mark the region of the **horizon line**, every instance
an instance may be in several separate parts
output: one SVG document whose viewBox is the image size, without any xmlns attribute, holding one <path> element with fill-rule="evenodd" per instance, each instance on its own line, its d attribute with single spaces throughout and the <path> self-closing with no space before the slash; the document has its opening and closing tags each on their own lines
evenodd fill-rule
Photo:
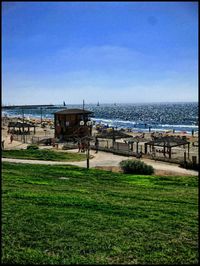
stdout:
<svg viewBox="0 0 200 266">
<path fill-rule="evenodd" d="M 98 102 L 100 104 L 98 105 L 105 104 L 152 104 L 152 103 L 154 104 L 159 103 L 157 104 L 168 103 L 198 103 L 198 99 L 197 101 L 159 101 L 161 102 L 157 101 L 141 102 L 99 102 L 101 101 L 93 102 L 88 102 L 90 103 L 84 102 L 84 105 L 87 105 L 92 104 L 97 105 Z M 12 103 L 4 104 L 2 102 L 2 107 L 7 106 L 21 106 L 19 105 L 26 106 L 31 106 L 38 105 L 36 106 L 47 105 L 47 106 L 50 105 L 55 106 L 60 105 L 64 105 L 60 103 L 54 103 L 56 104 L 50 103 L 46 104 L 48 103 L 34 104 L 10 104 Z M 66 103 L 65 101 L 66 106 L 69 105 L 83 105 L 83 103 Z"/>
</svg>

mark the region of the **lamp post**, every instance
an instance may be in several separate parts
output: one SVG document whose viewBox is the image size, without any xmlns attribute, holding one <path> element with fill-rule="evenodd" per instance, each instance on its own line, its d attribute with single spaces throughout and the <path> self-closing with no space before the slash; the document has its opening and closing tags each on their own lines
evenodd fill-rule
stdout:
<svg viewBox="0 0 200 266">
<path fill-rule="evenodd" d="M 112 144 L 114 149 L 115 140 L 115 136 L 114 127 L 112 127 L 112 139 L 113 143 Z"/>
<path fill-rule="evenodd" d="M 25 142 L 25 138 L 24 125 L 24 110 L 22 107 L 22 124 L 23 122 L 22 127 L 23 141 L 24 144 Z"/>
<path fill-rule="evenodd" d="M 90 150 L 90 141 L 89 136 L 90 138 L 89 133 L 88 131 L 87 133 L 87 169 L 89 169 L 89 164 Z M 80 126 L 82 126 L 86 125 L 87 127 L 88 130 L 91 126 L 92 124 L 92 121 L 88 121 L 85 123 L 84 121 L 80 121 Z"/>
<path fill-rule="evenodd" d="M 40 109 L 41 121 L 41 126 L 42 124 L 42 106 Z"/>
<path fill-rule="evenodd" d="M 139 139 L 137 138 L 135 138 L 136 144 L 136 152 L 138 155 L 139 149 Z"/>
</svg>

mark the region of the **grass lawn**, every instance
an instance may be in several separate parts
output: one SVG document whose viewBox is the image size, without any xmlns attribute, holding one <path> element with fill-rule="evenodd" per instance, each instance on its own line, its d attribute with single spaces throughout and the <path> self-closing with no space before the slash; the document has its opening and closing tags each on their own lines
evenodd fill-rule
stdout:
<svg viewBox="0 0 200 266">
<path fill-rule="evenodd" d="M 184 176 L 180 177 L 136 176 L 93 169 L 89 170 L 73 166 L 55 166 L 2 163 L 2 263 L 37 264 L 194 264 L 198 263 L 198 177 L 192 177 Z"/>
<path fill-rule="evenodd" d="M 55 161 L 77 161 L 86 160 L 86 155 L 84 154 L 75 153 L 65 152 L 61 152 L 49 150 L 41 149 L 36 150 L 26 149 L 28 150 L 25 149 L 21 150 L 4 150 L 2 153 L 2 157 L 7 158 L 26 159 L 44 160 Z"/>
</svg>

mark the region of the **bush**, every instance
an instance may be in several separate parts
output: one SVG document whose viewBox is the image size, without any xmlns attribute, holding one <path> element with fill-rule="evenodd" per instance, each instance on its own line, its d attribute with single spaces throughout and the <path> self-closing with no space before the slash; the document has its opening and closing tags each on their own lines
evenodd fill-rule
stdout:
<svg viewBox="0 0 200 266">
<path fill-rule="evenodd" d="M 139 174 L 150 175 L 154 173 L 154 168 L 152 166 L 148 165 L 141 161 L 137 160 L 125 160 L 120 162 L 120 166 L 122 169 L 124 173 L 133 174 Z"/>
<path fill-rule="evenodd" d="M 34 144 L 31 144 L 27 146 L 27 149 L 34 150 L 39 149 L 38 145 Z"/>
<path fill-rule="evenodd" d="M 180 163 L 180 167 L 183 168 L 187 169 L 194 170 L 198 171 L 199 169 L 199 164 L 195 164 L 191 161 L 183 161 L 181 162 Z"/>
</svg>

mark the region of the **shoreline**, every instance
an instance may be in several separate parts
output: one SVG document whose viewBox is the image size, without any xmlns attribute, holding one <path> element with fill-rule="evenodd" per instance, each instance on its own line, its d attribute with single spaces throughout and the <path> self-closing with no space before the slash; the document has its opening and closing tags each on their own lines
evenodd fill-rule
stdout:
<svg viewBox="0 0 200 266">
<path fill-rule="evenodd" d="M 144 143 L 150 141 L 152 136 L 152 135 L 157 136 L 163 136 L 161 137 L 169 136 L 186 137 L 189 142 L 198 142 L 198 131 L 193 134 L 184 132 L 160 131 L 143 132 L 140 130 L 134 130 L 130 131 L 127 127 L 126 129 L 122 129 L 124 133 L 129 134 L 131 139 L 131 137 L 135 137 L 140 139 L 140 143 L 143 147 Z M 32 137 L 38 137 L 42 138 L 49 137 L 54 138 L 54 119 L 46 118 L 42 119 L 42 124 L 41 123 L 41 119 L 39 118 L 32 118 L 24 117 L 24 122 L 27 122 L 32 124 L 36 126 L 36 134 L 31 134 Z M 4 116 L 6 117 L 2 117 L 1 125 L 2 129 L 2 139 L 0 140 L 6 140 L 5 143 L 5 148 L 9 148 L 9 144 L 8 146 L 10 135 L 7 131 L 7 124 L 11 121 L 15 122 L 20 121 L 22 122 L 22 118 L 18 116 Z M 94 136 L 97 132 L 98 134 L 97 128 L 98 123 L 97 125 L 93 125 L 92 131 Z M 116 141 L 118 142 L 123 142 L 123 139 L 119 140 Z M 106 126 L 101 124 L 102 128 L 106 128 Z M 106 142 L 103 139 L 99 141 Z M 42 127 L 43 123 L 44 127 Z M 142 148 L 144 151 L 144 147 Z"/>
<path fill-rule="evenodd" d="M 152 137 L 152 133 L 155 136 L 174 136 L 185 137 L 191 144 L 191 149 L 190 147 L 191 152 L 198 156 L 198 147 L 192 145 L 192 143 L 194 143 L 198 142 L 198 136 L 197 132 L 192 136 L 191 134 L 179 132 L 174 132 L 174 133 L 170 131 L 164 132 L 153 131 L 149 132 L 133 131 L 130 132 L 127 128 L 122 131 L 127 134 L 131 137 L 135 137 L 139 139 L 140 150 L 141 148 L 143 152 L 144 150 L 144 143 L 150 141 Z M 25 116 L 24 121 L 25 122 L 29 122 L 33 123 L 36 127 L 36 132 L 37 133 L 33 134 L 33 129 L 29 137 L 42 138 L 47 138 L 49 137 L 54 138 L 54 123 L 53 119 L 43 119 L 43 123 L 45 126 L 41 126 L 41 119 L 36 118 L 30 119 L 26 117 Z M 18 120 L 22 121 L 22 118 L 18 116 L 9 116 L 5 117 L 2 117 L 1 126 L 2 137 L 1 141 L 5 140 L 5 149 L 7 148 L 11 148 L 10 139 L 10 135 L 8 132 L 8 128 L 7 126 L 10 121 L 17 122 Z M 22 141 L 18 141 L 22 135 L 17 135 L 20 137 L 16 138 L 15 137 L 14 143 L 18 146 L 16 147 L 21 147 L 20 142 L 22 145 Z M 96 126 L 97 125 L 93 125 L 92 131 L 92 135 L 94 136 L 98 132 Z M 106 145 L 106 142 L 112 142 L 112 140 L 99 139 L 100 142 L 102 142 L 102 145 Z M 122 139 L 119 139 L 115 142 L 120 142 L 124 143 L 123 137 Z M 179 148 L 174 147 L 176 148 L 173 149 L 178 152 Z"/>
<path fill-rule="evenodd" d="M 195 125 L 191 125 L 189 126 L 193 129 L 187 131 L 181 130 L 177 130 L 166 128 L 154 128 L 151 126 L 149 131 L 149 128 L 144 128 L 124 127 L 118 127 L 111 125 L 110 126 L 107 122 L 113 120 L 111 119 L 110 119 L 91 118 L 91 119 L 94 123 L 93 128 L 97 126 L 98 125 L 102 127 L 107 128 L 105 127 L 111 128 L 113 127 L 119 130 L 122 130 L 127 133 L 136 133 L 138 134 L 143 133 L 147 134 L 148 132 L 149 134 L 156 133 L 168 134 L 179 135 L 192 136 L 192 130 L 193 132 L 194 137 L 198 137 L 199 131 L 199 127 Z M 41 125 L 41 118 L 38 114 L 38 116 L 31 115 L 28 115 L 24 116 L 24 121 L 33 123 L 37 125 Z M 2 121 L 7 118 L 9 120 L 15 121 L 18 120 L 22 121 L 22 116 L 20 115 L 6 115 L 2 113 Z M 54 118 L 50 117 L 42 117 L 42 123 L 51 124 L 53 127 L 54 123 Z M 99 123 L 96 121 L 103 121 L 101 120 L 106 121 L 106 123 L 100 122 Z M 184 127 L 188 125 L 182 125 Z M 117 120 L 114 121 L 118 122 Z M 120 119 L 119 122 L 121 121 Z"/>
</svg>

